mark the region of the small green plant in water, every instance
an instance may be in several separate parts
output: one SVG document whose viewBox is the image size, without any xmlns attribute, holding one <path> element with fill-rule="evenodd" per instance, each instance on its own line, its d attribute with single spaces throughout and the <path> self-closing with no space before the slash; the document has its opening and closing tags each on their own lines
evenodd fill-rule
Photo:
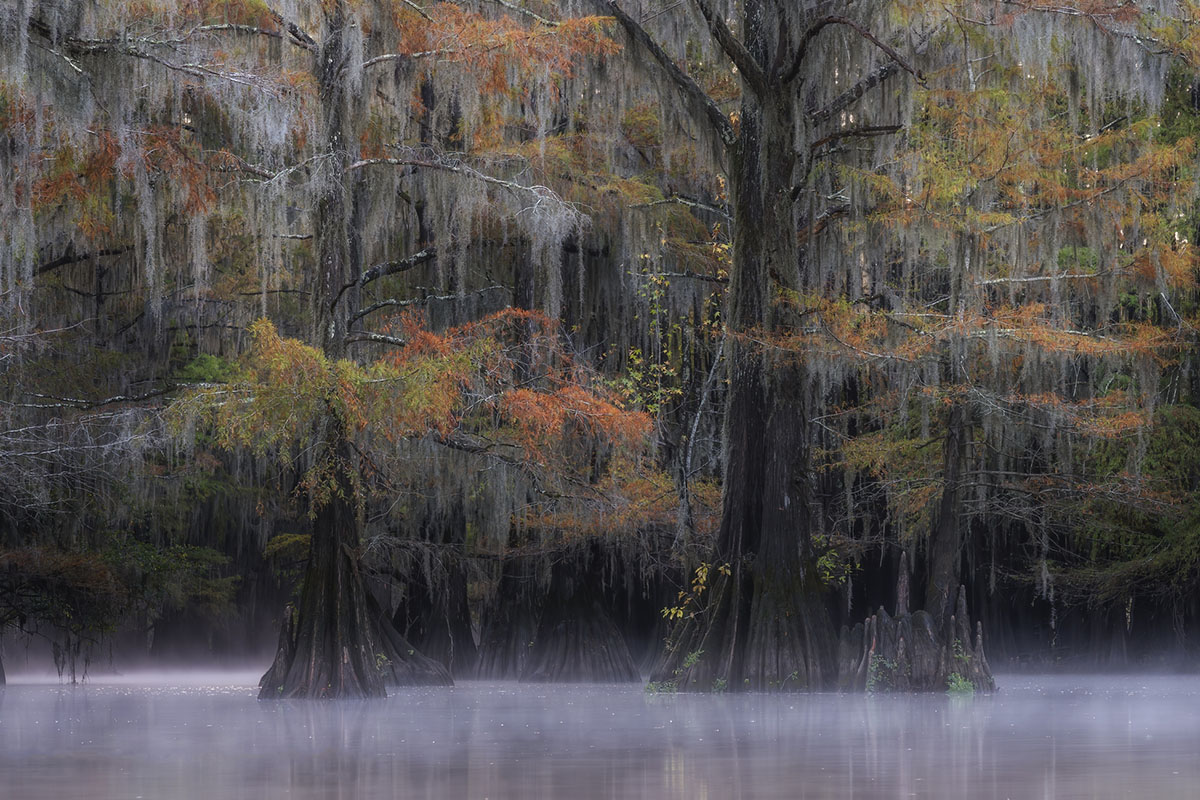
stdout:
<svg viewBox="0 0 1200 800">
<path fill-rule="evenodd" d="M 973 696 L 975 693 L 975 687 L 973 683 L 969 678 L 957 673 L 953 673 L 948 676 L 947 683 L 947 694 L 953 696 Z"/>
<path fill-rule="evenodd" d="M 652 681 L 647 683 L 644 689 L 646 694 L 670 694 L 677 692 L 677 686 L 675 682 L 671 681 Z"/>
<path fill-rule="evenodd" d="M 712 688 L 712 693 L 724 693 L 727 687 L 727 679 L 719 677 L 715 679 Z"/>
<path fill-rule="evenodd" d="M 868 668 L 866 691 L 870 693 L 893 688 L 896 669 L 896 663 L 877 653 L 872 655 Z"/>
</svg>

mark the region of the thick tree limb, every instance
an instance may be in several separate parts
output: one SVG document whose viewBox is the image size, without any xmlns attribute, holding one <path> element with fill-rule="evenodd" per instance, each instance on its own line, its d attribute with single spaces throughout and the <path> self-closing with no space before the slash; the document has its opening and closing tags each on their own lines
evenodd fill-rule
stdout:
<svg viewBox="0 0 1200 800">
<path fill-rule="evenodd" d="M 923 74 L 909 63 L 906 58 L 892 47 L 878 38 L 870 31 L 847 17 L 832 15 L 817 20 L 806 32 L 799 45 L 791 67 L 782 79 L 785 84 L 793 80 L 797 77 L 807 55 L 807 51 L 811 42 L 822 30 L 832 25 L 843 25 L 849 27 L 887 54 L 894 62 L 914 76 L 920 85 L 925 86 L 925 80 Z"/>
<path fill-rule="evenodd" d="M 293 21 L 289 19 L 273 8 L 268 6 L 268 11 L 276 22 L 288 32 L 290 40 L 296 45 L 312 52 L 316 52 L 317 44 L 314 38 Z"/>
<path fill-rule="evenodd" d="M 68 247 L 65 253 L 57 258 L 35 267 L 35 274 L 41 274 L 52 271 L 63 266 L 95 258 L 119 255 L 132 251 L 133 246 L 125 246 L 81 253 L 76 253 L 72 247 Z"/>
<path fill-rule="evenodd" d="M 409 270 L 436 257 L 436 249 L 431 247 L 423 250 L 405 259 L 375 265 L 367 270 L 357 279 L 342 286 L 337 295 L 330 304 L 331 309 L 335 308 L 346 291 L 356 286 L 360 287 L 380 278 Z M 350 320 L 359 319 L 361 313 Z"/>
<path fill-rule="evenodd" d="M 810 146 L 810 150 L 815 152 L 818 148 L 844 138 L 857 137 L 872 137 L 892 134 L 901 130 L 901 125 L 877 125 L 873 126 L 862 126 L 840 130 L 815 141 Z"/>
<path fill-rule="evenodd" d="M 855 85 L 836 97 L 827 105 L 810 113 L 810 119 L 817 123 L 826 121 L 854 103 L 868 91 L 881 83 L 888 78 L 900 71 L 901 66 L 893 61 L 879 67 L 858 81 Z"/>
<path fill-rule="evenodd" d="M 406 271 L 437 257 L 436 247 L 430 247 L 404 259 L 377 264 L 364 271 L 357 282 L 358 286 L 364 286 L 374 281 L 384 277 Z"/>
<path fill-rule="evenodd" d="M 725 22 L 714 10 L 708 0 L 693 0 L 707 23 L 711 34 L 736 67 L 749 88 L 760 98 L 765 97 L 768 91 L 767 79 L 762 66 L 758 64 L 753 56 L 731 31 Z"/>
<path fill-rule="evenodd" d="M 383 63 L 394 61 L 410 61 L 457 52 L 454 48 L 443 48 L 436 50 L 424 51 L 420 51 L 409 53 L 391 53 L 385 54 L 368 59 L 363 62 L 364 69 Z"/>
<path fill-rule="evenodd" d="M 509 292 L 508 287 L 494 285 L 462 295 L 432 295 L 424 297 L 401 300 L 393 298 L 381 301 L 358 310 L 351 316 L 350 321 L 352 323 L 376 311 L 386 308 L 400 308 L 423 305 L 431 301 L 452 301 L 461 299 L 467 296 L 484 294 L 489 292 L 500 291 Z"/>
<path fill-rule="evenodd" d="M 687 73 L 683 71 L 642 26 L 625 12 L 615 0 L 603 0 L 602 4 L 618 22 L 632 40 L 648 51 L 669 79 L 684 96 L 688 100 L 697 106 L 724 144 L 730 147 L 737 142 L 737 136 L 730 121 L 715 103 Z"/>
<path fill-rule="evenodd" d="M 345 341 L 347 344 L 360 343 L 377 343 L 403 347 L 408 345 L 408 341 L 402 338 L 367 332 L 355 332 L 346 337 Z"/>
</svg>

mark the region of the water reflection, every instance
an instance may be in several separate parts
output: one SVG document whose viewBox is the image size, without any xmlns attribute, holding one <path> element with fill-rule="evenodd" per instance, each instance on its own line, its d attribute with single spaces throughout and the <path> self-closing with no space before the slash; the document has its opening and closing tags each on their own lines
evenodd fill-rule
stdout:
<svg viewBox="0 0 1200 800">
<path fill-rule="evenodd" d="M 85 795 L 91 798 L 566 798 L 686 798 L 690 800 L 753 798 L 1146 798 L 1194 796 L 1200 781 L 1200 680 L 1140 677 L 1120 679 L 1009 679 L 994 697 L 739 696 L 646 695 L 631 687 L 561 687 L 478 684 L 400 692 L 383 702 L 257 703 L 249 681 L 233 686 L 194 681 L 181 685 L 96 684 L 76 688 L 53 685 L 11 685 L 0 693 L 0 795 L 27 800 Z"/>
</svg>

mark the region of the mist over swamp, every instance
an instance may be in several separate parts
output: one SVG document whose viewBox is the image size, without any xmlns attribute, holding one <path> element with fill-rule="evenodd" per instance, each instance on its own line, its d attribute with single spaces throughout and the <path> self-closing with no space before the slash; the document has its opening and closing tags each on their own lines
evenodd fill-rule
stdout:
<svg viewBox="0 0 1200 800">
<path fill-rule="evenodd" d="M 324 702 L 256 702 L 256 673 L 165 673 L 98 676 L 82 687 L 43 681 L 10 683 L 0 695 L 0 773 L 7 798 L 50 800 L 83 791 L 97 800 L 125 798 L 567 798 L 896 798 L 1185 798 L 1200 784 L 1200 681 L 1157 675 L 1093 676 L 1000 675 L 998 693 L 988 696 L 820 694 L 648 694 L 638 685 L 539 685 L 468 681 L 451 688 L 401 689 L 384 700 Z"/>
</svg>

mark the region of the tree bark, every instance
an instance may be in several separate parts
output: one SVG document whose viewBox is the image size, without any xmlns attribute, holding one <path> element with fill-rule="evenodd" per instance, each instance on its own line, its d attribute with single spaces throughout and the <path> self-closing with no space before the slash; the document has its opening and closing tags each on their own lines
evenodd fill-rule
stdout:
<svg viewBox="0 0 1200 800">
<path fill-rule="evenodd" d="M 260 683 L 260 699 L 281 698 L 386 697 L 385 685 L 450 685 L 450 675 L 441 665 L 422 656 L 395 631 L 368 594 L 358 566 L 359 530 L 358 510 L 353 503 L 354 489 L 346 472 L 352 453 L 343 431 L 335 427 L 326 441 L 327 457 L 336 459 L 337 490 L 318 510 L 314 521 L 311 550 L 298 605 L 286 615 L 275 661 Z"/>
<path fill-rule="evenodd" d="M 706 599 L 708 606 L 685 622 L 652 675 L 652 680 L 674 683 L 680 689 L 794 689 L 827 687 L 835 675 L 834 630 L 815 574 L 810 534 L 809 426 L 806 400 L 808 372 L 796 357 L 772 358 L 757 342 L 765 332 L 788 323 L 769 303 L 774 289 L 796 286 L 800 259 L 790 193 L 797 162 L 789 98 L 782 87 L 773 83 L 766 99 L 744 92 L 739 135 L 730 171 L 734 218 L 733 262 L 729 301 L 729 394 L 726 412 L 723 512 L 714 563 L 728 566 L 729 576 L 718 573 Z M 772 11 L 760 0 L 750 0 L 744 9 L 746 48 L 759 64 L 771 63 L 778 30 L 771 28 Z"/>
<path fill-rule="evenodd" d="M 523 682 L 638 682 L 640 675 L 624 638 L 602 601 L 601 589 L 592 569 L 596 560 L 595 552 L 582 556 L 589 561 L 573 559 L 556 565 L 537 631 L 520 677 Z"/>
<path fill-rule="evenodd" d="M 481 625 L 476 677 L 488 679 L 515 680 L 523 674 L 537 633 L 540 619 L 540 605 L 533 589 L 536 582 L 536 566 L 529 557 L 509 556 L 503 560 L 500 579 L 494 598 L 485 608 Z"/>
<path fill-rule="evenodd" d="M 925 608 L 933 618 L 937 630 L 943 631 L 954 612 L 961 580 L 962 536 L 960 525 L 961 486 L 970 433 L 967 408 L 961 403 L 955 403 L 950 410 L 943 447 L 943 490 L 928 545 L 928 560 L 929 568 L 925 599 Z"/>
</svg>

